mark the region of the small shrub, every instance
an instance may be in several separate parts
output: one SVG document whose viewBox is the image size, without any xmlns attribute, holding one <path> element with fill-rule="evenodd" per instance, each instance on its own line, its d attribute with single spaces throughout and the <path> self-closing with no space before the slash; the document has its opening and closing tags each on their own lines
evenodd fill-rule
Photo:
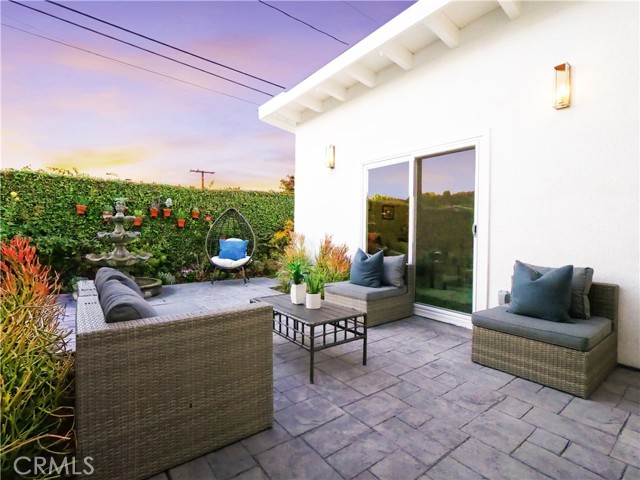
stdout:
<svg viewBox="0 0 640 480">
<path fill-rule="evenodd" d="M 0 313 L 2 379 L 0 383 L 0 400 L 2 412 L 1 467 L 3 477 L 12 478 L 14 460 L 20 457 L 63 455 L 71 450 L 73 402 L 71 397 L 73 357 L 66 349 L 66 339 L 71 332 L 60 331 L 59 320 L 63 308 L 55 302 L 55 296 L 59 291 L 58 277 L 50 278 L 50 268 L 41 265 L 35 250 L 25 238 L 15 237 L 1 245 L 2 261 L 0 265 L 2 276 L 0 291 L 2 298 Z"/>
<path fill-rule="evenodd" d="M 307 265 L 311 264 L 311 259 L 307 253 L 305 243 L 305 236 L 291 231 L 289 238 L 290 239 L 288 244 L 285 248 L 278 262 L 278 269 L 277 276 L 279 289 L 284 292 L 288 291 L 289 285 L 291 281 L 291 275 L 287 267 L 289 265 L 297 261 Z"/>
<path fill-rule="evenodd" d="M 163 285 L 172 285 L 176 283 L 176 279 L 174 275 L 168 272 L 158 272 L 158 277 L 161 281 Z"/>
<path fill-rule="evenodd" d="M 351 262 L 348 253 L 348 248 L 346 244 L 338 245 L 333 244 L 332 236 L 327 234 L 319 246 L 319 251 L 315 258 L 315 268 L 318 274 L 322 277 L 323 283 L 337 282 L 349 279 Z"/>
</svg>

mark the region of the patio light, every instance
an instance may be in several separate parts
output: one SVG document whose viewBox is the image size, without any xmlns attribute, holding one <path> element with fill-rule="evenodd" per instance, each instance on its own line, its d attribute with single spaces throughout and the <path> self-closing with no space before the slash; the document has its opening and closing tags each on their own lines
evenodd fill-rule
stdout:
<svg viewBox="0 0 640 480">
<path fill-rule="evenodd" d="M 554 109 L 562 109 L 570 106 L 571 88 L 571 80 L 570 76 L 571 66 L 567 62 L 554 67 L 555 71 L 555 96 Z"/>
<path fill-rule="evenodd" d="M 331 169 L 335 168 L 335 146 L 333 145 L 329 145 L 326 147 L 325 158 L 326 166 Z"/>
</svg>

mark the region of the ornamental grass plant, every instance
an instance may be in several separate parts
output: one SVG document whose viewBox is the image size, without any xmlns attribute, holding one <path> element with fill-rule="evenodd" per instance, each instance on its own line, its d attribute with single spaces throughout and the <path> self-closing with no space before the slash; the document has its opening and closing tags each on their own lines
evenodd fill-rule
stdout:
<svg viewBox="0 0 640 480">
<path fill-rule="evenodd" d="M 0 309 L 1 355 L 0 401 L 2 413 L 1 466 L 2 478 L 17 478 L 13 468 L 15 460 L 19 457 L 42 457 L 63 456 L 72 452 L 73 412 L 73 356 L 66 348 L 66 340 L 70 333 L 61 331 L 58 324 L 63 308 L 56 303 L 55 298 L 59 291 L 58 276 L 52 276 L 49 267 L 41 265 L 35 249 L 26 238 L 15 237 L 1 244 L 2 255 L 0 291 L 2 298 Z M 56 478 L 52 475 L 39 478 Z"/>
</svg>

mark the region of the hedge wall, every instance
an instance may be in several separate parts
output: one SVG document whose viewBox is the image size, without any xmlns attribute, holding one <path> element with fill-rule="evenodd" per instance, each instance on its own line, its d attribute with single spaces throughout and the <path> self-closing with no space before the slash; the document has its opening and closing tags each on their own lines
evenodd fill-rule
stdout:
<svg viewBox="0 0 640 480">
<path fill-rule="evenodd" d="M 275 232 L 283 229 L 293 217 L 293 195 L 273 192 L 230 190 L 208 190 L 168 185 L 135 183 L 117 180 L 105 180 L 82 176 L 60 175 L 28 170 L 3 170 L 0 174 L 2 185 L 0 213 L 3 239 L 17 234 L 30 237 L 35 244 L 43 261 L 51 265 L 54 270 L 61 274 L 65 282 L 75 275 L 91 277 L 95 268 L 82 259 L 86 253 L 110 251 L 113 247 L 97 238 L 97 231 L 112 231 L 112 225 L 106 224 L 102 218 L 103 207 L 112 206 L 116 197 L 126 197 L 129 215 L 136 209 L 145 212 L 142 227 L 129 227 L 142 233 L 140 238 L 128 244 L 128 250 L 151 252 L 154 257 L 142 266 L 135 267 L 134 274 L 154 275 L 161 271 L 180 275 L 180 270 L 189 268 L 201 272 L 208 263 L 205 253 L 205 236 L 211 223 L 204 219 L 209 215 L 213 221 L 227 208 L 235 207 L 246 217 L 254 229 L 258 241 L 256 259 L 250 275 L 268 275 L 273 273 L 269 260 L 275 247 L 271 241 Z M 149 215 L 149 206 L 153 199 L 173 199 L 173 209 L 189 211 L 194 207 L 200 208 L 200 218 L 196 220 L 189 218 L 185 228 L 178 228 L 174 214 L 168 219 L 159 217 L 152 219 Z M 89 205 L 86 215 L 76 215 L 75 204 L 80 197 L 87 197 Z"/>
</svg>

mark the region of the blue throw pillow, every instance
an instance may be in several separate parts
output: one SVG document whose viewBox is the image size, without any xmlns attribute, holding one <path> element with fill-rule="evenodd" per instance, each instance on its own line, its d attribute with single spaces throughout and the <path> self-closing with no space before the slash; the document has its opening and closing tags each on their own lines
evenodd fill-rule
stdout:
<svg viewBox="0 0 640 480">
<path fill-rule="evenodd" d="M 539 273 L 534 269 L 523 263 L 516 261 L 514 272 L 512 297 L 508 312 L 558 322 L 570 321 L 569 308 L 571 301 L 571 288 L 573 273 L 573 266 L 569 265 L 551 270 L 544 274 Z"/>
<path fill-rule="evenodd" d="M 380 288 L 383 272 L 383 252 L 380 251 L 372 255 L 368 255 L 360 249 L 358 249 L 352 260 L 350 275 L 350 283 L 367 287 Z"/>
<path fill-rule="evenodd" d="M 240 260 L 246 258 L 246 252 L 248 244 L 248 240 L 232 239 L 225 240 L 221 239 L 219 240 L 220 248 L 220 252 L 218 256 L 221 259 Z"/>
</svg>

